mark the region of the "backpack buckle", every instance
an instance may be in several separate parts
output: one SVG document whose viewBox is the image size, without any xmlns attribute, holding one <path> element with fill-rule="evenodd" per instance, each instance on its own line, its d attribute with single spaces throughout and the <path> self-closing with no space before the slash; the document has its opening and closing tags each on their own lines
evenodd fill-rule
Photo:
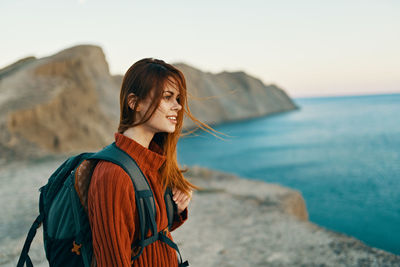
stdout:
<svg viewBox="0 0 400 267">
<path fill-rule="evenodd" d="M 168 225 L 166 228 L 162 230 L 162 233 L 166 236 L 167 236 L 169 232 Z"/>
<path fill-rule="evenodd" d="M 72 252 L 77 253 L 75 254 L 80 255 L 80 249 L 82 245 L 83 244 L 79 244 L 79 245 L 75 243 L 77 242 L 73 241 L 73 247 L 71 251 Z"/>
<path fill-rule="evenodd" d="M 135 246 L 132 250 L 132 255 L 133 257 L 137 256 L 141 249 L 141 246 Z"/>
</svg>

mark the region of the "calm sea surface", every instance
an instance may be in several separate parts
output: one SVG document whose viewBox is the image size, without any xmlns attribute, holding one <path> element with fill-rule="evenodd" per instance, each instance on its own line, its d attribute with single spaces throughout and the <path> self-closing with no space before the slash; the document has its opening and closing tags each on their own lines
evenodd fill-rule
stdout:
<svg viewBox="0 0 400 267">
<path fill-rule="evenodd" d="M 301 191 L 306 203 L 310 221 L 335 231 L 342 232 L 355 237 L 369 245 L 400 254 L 400 94 L 353 96 L 317 98 L 298 98 L 293 100 L 301 108 L 298 110 L 243 122 L 224 124 L 214 128 L 233 137 L 222 141 L 207 133 L 199 136 L 182 138 L 178 145 L 178 157 L 181 164 L 191 165 L 195 164 L 237 174 L 244 177 L 281 184 Z"/>
</svg>

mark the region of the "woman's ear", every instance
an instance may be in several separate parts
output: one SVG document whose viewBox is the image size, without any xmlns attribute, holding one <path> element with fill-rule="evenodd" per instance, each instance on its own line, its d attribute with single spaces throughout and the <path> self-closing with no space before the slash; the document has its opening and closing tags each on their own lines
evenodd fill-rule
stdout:
<svg viewBox="0 0 400 267">
<path fill-rule="evenodd" d="M 131 92 L 128 96 L 128 103 L 129 107 L 133 110 L 136 102 L 137 100 L 137 96 L 136 96 L 132 93 Z M 136 110 L 139 111 L 140 111 L 140 105 L 138 105 Z"/>
</svg>

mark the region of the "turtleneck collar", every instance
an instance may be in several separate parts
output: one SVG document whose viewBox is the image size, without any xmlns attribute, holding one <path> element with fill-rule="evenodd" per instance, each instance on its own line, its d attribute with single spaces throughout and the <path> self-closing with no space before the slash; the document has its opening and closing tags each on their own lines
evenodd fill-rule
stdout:
<svg viewBox="0 0 400 267">
<path fill-rule="evenodd" d="M 161 147 L 154 142 L 154 140 L 150 141 L 149 149 L 143 146 L 134 140 L 120 133 L 117 132 L 114 134 L 115 138 L 115 142 L 118 147 L 122 149 L 130 155 L 137 163 L 142 170 L 148 169 L 157 171 L 162 165 L 166 159 L 166 155 L 163 155 L 163 151 Z"/>
</svg>

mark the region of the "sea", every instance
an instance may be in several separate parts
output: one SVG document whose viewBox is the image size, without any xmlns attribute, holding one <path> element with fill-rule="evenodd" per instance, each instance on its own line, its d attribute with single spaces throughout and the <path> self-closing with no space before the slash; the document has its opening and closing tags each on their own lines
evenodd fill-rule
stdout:
<svg viewBox="0 0 400 267">
<path fill-rule="evenodd" d="M 181 138 L 178 144 L 178 159 L 181 165 L 198 165 L 235 174 L 245 178 L 280 184 L 300 191 L 306 203 L 310 221 L 331 230 L 353 236 L 368 245 L 400 255 L 400 94 L 342 96 L 328 97 L 296 98 L 292 99 L 300 109 L 249 120 L 219 125 L 212 127 L 230 137 L 223 136 L 224 141 L 210 134 L 198 131 L 193 135 Z"/>
</svg>

